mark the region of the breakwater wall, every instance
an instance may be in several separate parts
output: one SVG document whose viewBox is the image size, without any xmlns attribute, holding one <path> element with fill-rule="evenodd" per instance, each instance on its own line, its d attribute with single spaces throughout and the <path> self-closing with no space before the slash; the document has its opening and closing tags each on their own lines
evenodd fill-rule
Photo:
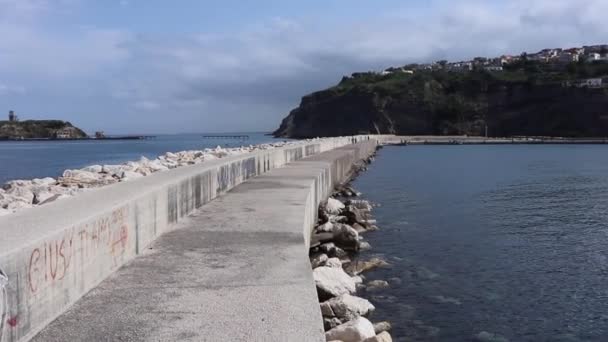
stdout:
<svg viewBox="0 0 608 342">
<path fill-rule="evenodd" d="M 323 170 L 321 179 L 315 183 L 307 201 L 307 213 L 303 229 L 310 231 L 314 223 L 317 204 L 341 177 L 347 174 L 353 162 L 368 150 L 375 149 L 378 136 L 355 136 L 312 141 L 301 145 L 256 152 L 171 170 L 132 181 L 109 186 L 81 194 L 72 198 L 0 218 L 0 268 L 7 278 L 1 293 L 2 341 L 27 341 L 90 290 L 128 261 L 137 255 L 160 235 L 171 230 L 180 220 L 216 197 L 248 179 L 306 157 L 311 161 L 320 153 L 353 144 L 366 147 L 353 148 L 349 153 L 342 152 Z M 319 160 L 320 166 L 328 162 Z"/>
</svg>

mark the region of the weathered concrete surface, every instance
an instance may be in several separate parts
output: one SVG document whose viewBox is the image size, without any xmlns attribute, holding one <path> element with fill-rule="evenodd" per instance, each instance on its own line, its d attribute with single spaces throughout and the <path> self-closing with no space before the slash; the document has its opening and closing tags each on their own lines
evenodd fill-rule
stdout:
<svg viewBox="0 0 608 342">
<path fill-rule="evenodd" d="M 0 304 L 0 316 L 4 316 L 6 324 L 0 325 L 2 342 L 25 341 L 29 339 L 86 293 L 142 251 L 160 235 L 173 229 L 177 223 L 201 206 L 246 180 L 305 157 L 370 138 L 366 136 L 358 136 L 311 141 L 296 147 L 280 148 L 241 155 L 158 173 L 129 182 L 121 183 L 90 191 L 74 197 L 0 218 L 0 269 L 8 275 L 9 281 L 6 291 L 0 291 L 0 303 L 8 302 L 8 308 Z"/>
<path fill-rule="evenodd" d="M 318 203 L 328 195 L 335 183 L 347 177 L 354 162 L 374 151 L 376 143 L 371 141 L 334 150 L 289 164 L 241 184 L 225 195 L 206 205 L 179 224 L 178 228 L 158 238 L 146 251 L 113 274 L 35 337 L 34 341 L 274 341 L 324 341 L 322 321 L 308 257 L 308 241 L 317 210 Z"/>
</svg>

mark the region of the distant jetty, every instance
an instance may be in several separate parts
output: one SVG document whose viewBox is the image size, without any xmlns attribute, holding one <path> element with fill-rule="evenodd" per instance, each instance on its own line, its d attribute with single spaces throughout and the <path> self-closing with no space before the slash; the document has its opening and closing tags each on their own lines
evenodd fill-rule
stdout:
<svg viewBox="0 0 608 342">
<path fill-rule="evenodd" d="M 202 138 L 205 139 L 232 139 L 247 140 L 251 137 L 248 135 L 242 135 L 218 134 L 216 135 L 203 135 Z"/>
</svg>

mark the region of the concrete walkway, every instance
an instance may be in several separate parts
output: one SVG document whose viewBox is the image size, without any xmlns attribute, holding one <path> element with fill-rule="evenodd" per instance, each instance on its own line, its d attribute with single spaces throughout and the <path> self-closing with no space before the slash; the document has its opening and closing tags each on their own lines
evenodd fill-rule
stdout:
<svg viewBox="0 0 608 342">
<path fill-rule="evenodd" d="M 150 246 L 148 250 L 124 266 L 81 299 L 70 309 L 38 334 L 33 341 L 315 341 L 324 341 L 322 321 L 308 257 L 308 234 L 315 217 L 317 202 L 329 192 L 333 178 L 342 178 L 357 156 L 371 152 L 368 144 L 363 143 L 335 150 L 293 163 L 243 183 L 181 222 L 176 229 L 162 236 Z"/>
</svg>

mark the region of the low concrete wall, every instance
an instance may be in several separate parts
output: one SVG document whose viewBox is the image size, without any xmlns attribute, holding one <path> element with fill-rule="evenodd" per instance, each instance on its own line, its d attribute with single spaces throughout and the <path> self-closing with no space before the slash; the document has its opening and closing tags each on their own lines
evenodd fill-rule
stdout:
<svg viewBox="0 0 608 342">
<path fill-rule="evenodd" d="M 3 320 L 2 341 L 23 341 L 28 340 L 80 298 L 126 262 L 138 254 L 160 235 L 170 230 L 179 220 L 219 195 L 250 178 L 291 162 L 363 140 L 371 140 L 367 145 L 374 146 L 378 136 L 357 136 L 313 141 L 294 147 L 288 147 L 242 155 L 159 173 L 129 182 L 113 185 L 81 194 L 75 197 L 0 218 L 0 268 L 8 277 L 9 283 L 3 296 L 8 304 Z M 344 160 L 332 166 L 331 173 L 321 179 L 309 202 L 312 214 L 306 221 L 304 229 L 310 229 L 314 220 L 316 204 L 333 187 L 331 183 L 345 174 L 356 157 L 356 152 L 343 156 Z"/>
<path fill-rule="evenodd" d="M 157 238 L 142 254 L 130 261 L 87 294 L 34 337 L 34 342 L 93 341 L 101 340 L 141 342 L 156 341 L 324 341 L 322 319 L 308 254 L 307 242 L 316 219 L 318 202 L 331 192 L 335 183 L 342 181 L 350 174 L 354 162 L 374 151 L 376 147 L 373 140 L 346 146 L 288 164 L 242 183 L 223 196 L 205 205 L 182 221 L 171 231 Z M 82 324 L 88 318 L 96 324 Z"/>
</svg>

